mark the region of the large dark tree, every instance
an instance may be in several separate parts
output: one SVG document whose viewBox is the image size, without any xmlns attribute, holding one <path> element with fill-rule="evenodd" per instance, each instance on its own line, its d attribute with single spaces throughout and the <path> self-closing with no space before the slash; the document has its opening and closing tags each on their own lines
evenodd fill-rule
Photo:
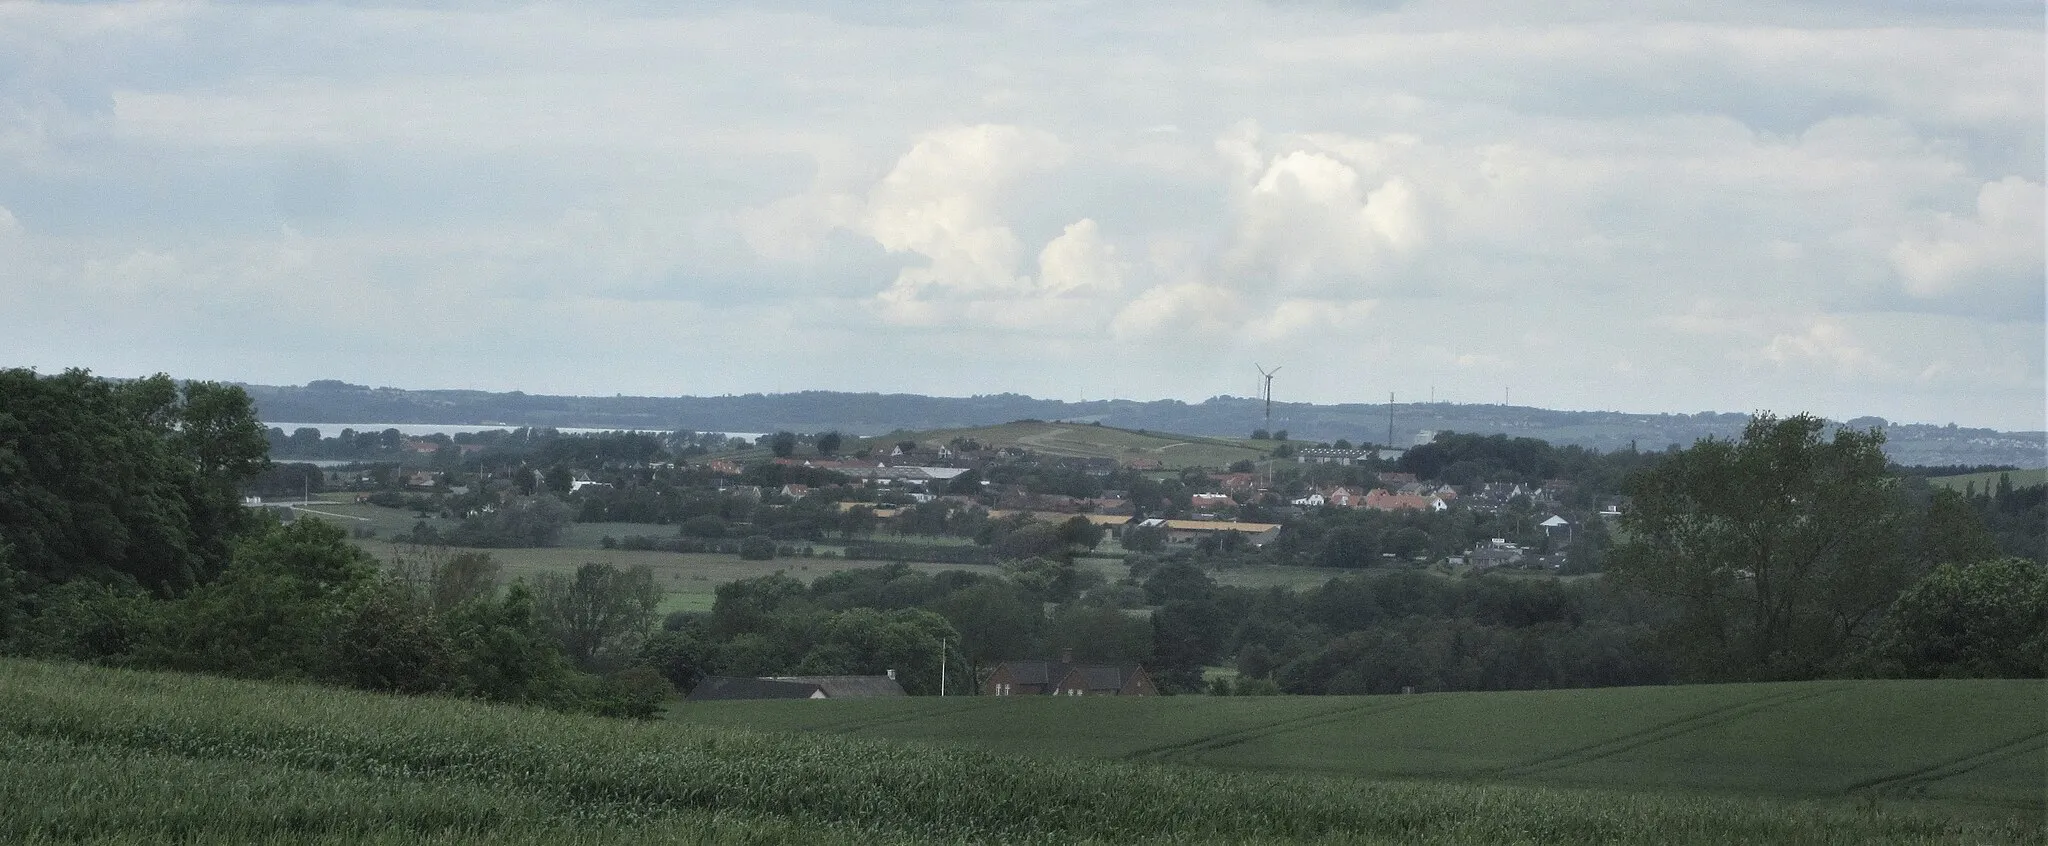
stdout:
<svg viewBox="0 0 2048 846">
<path fill-rule="evenodd" d="M 589 669 L 633 655 L 653 625 L 662 594 L 646 564 L 622 570 L 609 564 L 587 563 L 579 567 L 573 576 L 542 574 L 537 583 L 537 606 L 539 613 L 559 639 L 567 656 L 575 663 Z"/>
<path fill-rule="evenodd" d="M 236 486 L 265 467 L 267 445 L 248 398 L 238 387 L 201 382 L 179 384 L 162 375 L 122 383 L 96 378 L 79 369 L 48 377 L 24 369 L 0 370 L 0 533 L 13 545 L 15 562 L 29 588 L 83 578 L 111 581 L 128 580 L 162 594 L 175 594 L 211 580 L 224 568 L 235 535 L 248 525 Z"/>
<path fill-rule="evenodd" d="M 1837 429 L 1829 436 L 1826 422 L 1806 414 L 1782 419 L 1763 413 L 1755 417 L 1738 440 L 1705 439 L 1628 481 L 1632 504 L 1605 565 L 1621 581 L 1675 600 L 1679 613 L 1669 633 L 1696 677 L 1706 679 L 1777 679 L 1814 677 L 1829 671 L 1855 647 L 1881 613 L 1915 576 L 1914 557 L 1906 552 L 1903 500 L 1887 471 L 1880 430 Z"/>
</svg>

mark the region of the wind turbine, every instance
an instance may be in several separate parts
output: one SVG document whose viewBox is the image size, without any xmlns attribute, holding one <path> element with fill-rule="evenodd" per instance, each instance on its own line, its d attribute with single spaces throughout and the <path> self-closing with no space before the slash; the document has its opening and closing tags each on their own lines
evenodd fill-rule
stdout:
<svg viewBox="0 0 2048 846">
<path fill-rule="evenodd" d="M 1271 426 L 1271 405 L 1272 401 L 1271 388 L 1274 376 L 1282 367 L 1276 367 L 1270 371 L 1265 369 L 1255 361 L 1255 366 L 1259 371 L 1264 381 L 1264 404 L 1265 426 L 1270 432 Z"/>
</svg>

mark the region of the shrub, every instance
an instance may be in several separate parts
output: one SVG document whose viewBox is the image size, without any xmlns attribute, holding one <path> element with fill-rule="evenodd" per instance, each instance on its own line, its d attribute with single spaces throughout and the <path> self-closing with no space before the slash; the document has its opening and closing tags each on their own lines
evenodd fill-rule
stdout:
<svg viewBox="0 0 2048 846">
<path fill-rule="evenodd" d="M 776 555 L 776 545 L 771 537 L 760 535 L 754 535 L 744 538 L 739 545 L 739 556 L 745 560 L 773 560 Z"/>
</svg>

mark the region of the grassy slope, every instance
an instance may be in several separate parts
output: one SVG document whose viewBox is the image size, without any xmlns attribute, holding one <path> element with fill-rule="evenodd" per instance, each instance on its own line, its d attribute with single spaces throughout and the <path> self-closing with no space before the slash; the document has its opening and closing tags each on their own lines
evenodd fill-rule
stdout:
<svg viewBox="0 0 2048 846">
<path fill-rule="evenodd" d="M 911 439 L 925 444 L 946 444 L 956 438 L 973 439 L 989 447 L 1019 446 L 1047 456 L 1115 459 L 1120 462 L 1142 457 L 1157 460 L 1166 468 L 1205 467 L 1219 470 L 1238 460 L 1264 461 L 1274 444 L 1269 441 L 1155 433 L 1079 423 L 1014 422 L 1000 425 L 963 429 L 895 433 L 870 440 L 878 446 Z"/>
<path fill-rule="evenodd" d="M 1387 778 L 1413 778 L 1623 788 L 1670 788 L 1788 797 L 1877 796 L 1931 801 L 2040 818 L 2048 775 L 2048 686 L 2038 681 L 1861 681 L 1367 697 L 1229 698 L 1186 697 L 1142 700 L 989 699 L 846 702 L 822 709 L 803 703 L 694 703 L 675 709 L 673 718 L 704 723 L 829 732 L 864 737 L 959 743 L 1004 751 L 1183 763 L 1215 768 Z"/>
<path fill-rule="evenodd" d="M 978 751 L 668 723 L 638 724 L 433 699 L 406 699 L 318 689 L 0 659 L 0 833 L 5 842 L 300 842 L 471 843 L 999 842 L 1720 843 L 2026 843 L 2039 832 L 2025 820 L 1956 819 L 1911 808 L 1857 808 L 1770 799 L 1296 777 L 1096 761 L 1040 761 L 1023 768 L 1006 756 Z M 1074 702 L 1063 718 L 1084 726 L 1105 702 Z M 919 709 L 980 703 L 910 702 Z"/>
</svg>

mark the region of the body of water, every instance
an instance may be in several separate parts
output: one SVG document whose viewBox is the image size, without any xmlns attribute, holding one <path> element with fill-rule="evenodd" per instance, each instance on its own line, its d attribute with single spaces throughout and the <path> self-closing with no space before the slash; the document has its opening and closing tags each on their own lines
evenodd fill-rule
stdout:
<svg viewBox="0 0 2048 846">
<path fill-rule="evenodd" d="M 424 436 L 436 434 L 452 435 L 488 431 L 510 431 L 525 427 L 514 425 L 478 424 L 367 423 L 330 423 L 262 422 L 261 426 L 279 428 L 288 435 L 301 428 L 312 428 L 318 430 L 323 438 L 334 438 L 345 428 L 361 432 L 381 432 L 387 429 L 395 429 L 408 436 Z M 589 434 L 622 430 L 616 428 L 554 427 L 557 431 L 567 434 Z M 764 433 L 726 432 L 721 434 L 753 440 L 762 437 Z M 656 433 L 665 433 L 673 430 L 645 430 L 629 429 L 623 431 L 642 431 Z"/>
</svg>

